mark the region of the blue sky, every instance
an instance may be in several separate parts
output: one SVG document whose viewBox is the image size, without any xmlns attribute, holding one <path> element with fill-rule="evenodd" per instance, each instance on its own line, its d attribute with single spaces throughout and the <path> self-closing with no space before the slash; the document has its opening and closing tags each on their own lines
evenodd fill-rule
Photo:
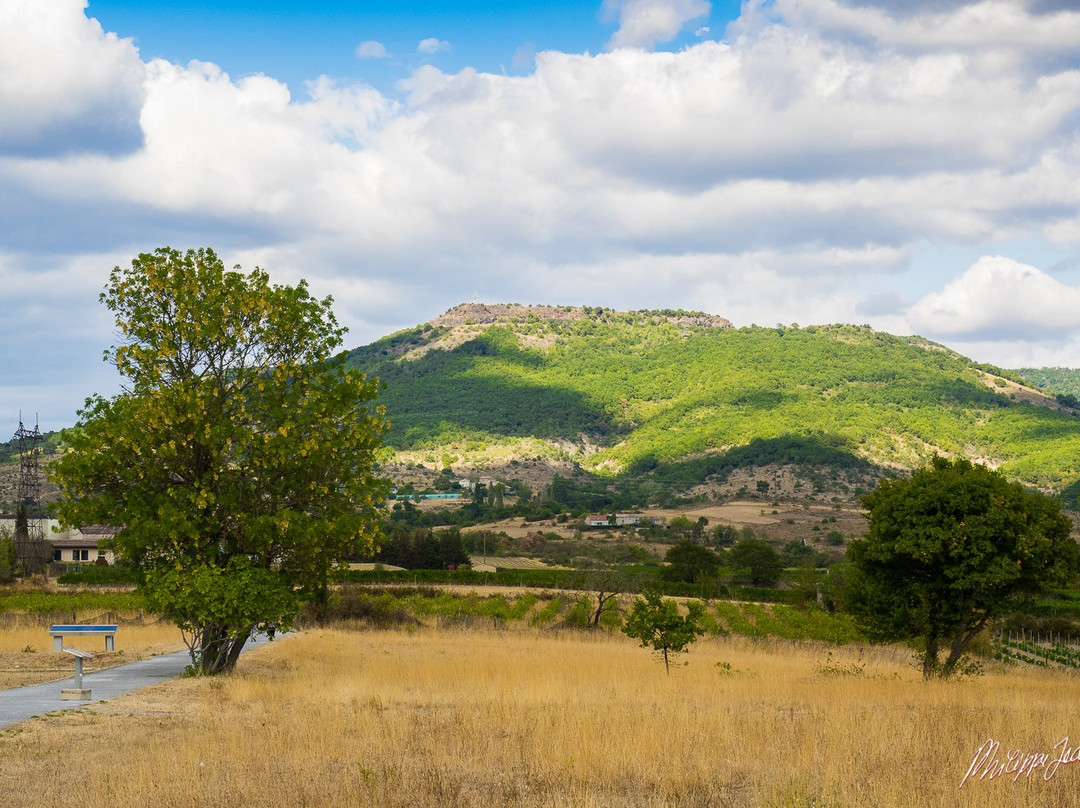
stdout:
<svg viewBox="0 0 1080 808">
<path fill-rule="evenodd" d="M 597 2 L 566 0 L 506 2 L 276 2 L 213 2 L 190 0 L 165 4 L 124 0 L 91 0 L 88 10 L 108 30 L 133 37 L 144 58 L 161 57 L 181 64 L 193 58 L 214 62 L 235 77 L 263 72 L 287 83 L 294 93 L 302 93 L 305 82 L 324 74 L 337 78 L 368 82 L 388 93 L 395 92 L 395 84 L 422 63 L 432 63 L 449 72 L 471 67 L 483 72 L 521 74 L 531 72 L 530 51 L 555 50 L 566 52 L 600 51 L 618 26 L 617 19 Z M 739 16 L 740 2 L 712 2 L 709 12 L 660 47 L 673 51 L 698 40 L 694 32 L 706 26 L 722 35 L 725 25 Z M 389 55 L 383 59 L 357 59 L 357 45 L 367 41 L 381 42 Z M 417 52 L 417 44 L 430 38 L 449 44 L 445 49 L 426 55 Z"/>
<path fill-rule="evenodd" d="M 100 361 L 114 328 L 97 299 L 113 267 L 157 246 L 213 247 L 228 263 L 263 267 L 282 284 L 306 279 L 317 295 L 332 294 L 350 348 L 427 320 L 464 300 L 707 310 L 740 325 L 847 322 L 934 339 L 977 360 L 1007 367 L 1080 364 L 1080 12 L 1067 0 L 599 0 L 593 2 L 457 3 L 247 3 L 0 0 L 0 273 L 6 315 L 0 319 L 0 414 L 39 413 L 46 430 L 70 425 L 85 396 L 118 390 L 116 373 Z"/>
</svg>

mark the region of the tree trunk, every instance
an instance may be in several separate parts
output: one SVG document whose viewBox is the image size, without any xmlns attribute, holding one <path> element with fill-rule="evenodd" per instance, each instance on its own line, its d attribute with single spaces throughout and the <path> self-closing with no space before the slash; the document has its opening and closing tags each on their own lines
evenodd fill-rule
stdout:
<svg viewBox="0 0 1080 808">
<path fill-rule="evenodd" d="M 972 640 L 982 629 L 989 618 L 988 614 L 971 626 L 961 624 L 957 629 L 951 642 L 950 653 L 941 672 L 942 677 L 951 676 L 955 671 L 957 665 Z"/>
<path fill-rule="evenodd" d="M 923 676 L 925 680 L 933 678 L 938 672 L 938 654 L 939 646 L 936 632 L 927 635 L 926 639 L 925 650 L 923 661 Z"/>
<path fill-rule="evenodd" d="M 610 592 L 596 591 L 597 606 L 592 615 L 589 623 L 591 628 L 598 628 L 603 613 L 609 609 L 609 603 L 619 592 Z"/>
<path fill-rule="evenodd" d="M 249 626 L 245 632 L 232 632 L 225 626 L 218 624 L 210 624 L 200 628 L 189 647 L 192 659 L 192 666 L 197 674 L 203 676 L 211 676 L 230 672 L 234 669 L 240 655 L 255 626 Z"/>
<path fill-rule="evenodd" d="M 950 652 L 944 665 L 941 672 L 942 677 L 946 678 L 952 675 L 955 671 L 956 666 L 959 661 L 972 636 L 965 636 L 965 631 L 961 630 L 953 637 L 950 648 Z"/>
</svg>

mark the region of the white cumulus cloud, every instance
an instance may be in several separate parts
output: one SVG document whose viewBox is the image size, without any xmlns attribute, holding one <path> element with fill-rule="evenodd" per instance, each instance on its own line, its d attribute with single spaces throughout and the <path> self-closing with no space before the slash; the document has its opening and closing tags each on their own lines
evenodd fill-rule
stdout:
<svg viewBox="0 0 1080 808">
<path fill-rule="evenodd" d="M 388 54 L 384 44 L 375 40 L 366 40 L 357 45 L 355 52 L 356 57 L 363 60 L 372 59 L 381 59 L 386 58 Z"/>
<path fill-rule="evenodd" d="M 1020 2 L 923 2 L 900 14 L 897 5 L 804 0 L 749 3 L 725 42 L 702 41 L 673 53 L 647 49 L 709 10 L 704 2 L 621 2 L 608 5 L 619 16 L 621 46 L 599 54 L 541 51 L 516 76 L 421 66 L 401 83 L 403 98 L 390 97 L 363 83 L 317 78 L 298 94 L 268 74 L 234 79 L 213 63 L 143 62 L 132 44 L 102 31 L 75 0 L 0 0 L 0 20 L 19 20 L 32 49 L 0 24 L 2 48 L 0 78 L 0 260 L 9 309 L 38 306 L 80 324 L 79 344 L 110 344 L 109 325 L 98 327 L 96 294 L 57 279 L 86 273 L 83 285 L 99 289 L 112 266 L 154 246 L 214 246 L 228 262 L 259 263 L 284 282 L 308 277 L 316 294 L 334 294 L 354 345 L 428 318 L 475 293 L 486 299 L 616 306 L 706 308 L 740 323 L 850 321 L 922 332 L 1001 365 L 1016 345 L 1041 346 L 1039 356 L 1080 363 L 1077 278 L 993 258 L 926 280 L 915 267 L 926 244 L 1007 255 L 1008 243 L 1033 243 L 1080 258 L 1080 39 L 1068 8 L 1037 12 Z M 53 329 L 40 366 L 63 367 L 65 329 Z M 0 344 L 17 346 L 17 324 L 0 320 Z M 1048 20 L 1058 23 L 1045 49 L 1024 28 L 1042 32 Z M 74 404 L 93 389 L 72 370 Z M 31 380 L 13 377 L 0 383 L 27 390 Z"/>
<path fill-rule="evenodd" d="M 1067 286 L 1039 269 L 1002 256 L 988 256 L 980 259 L 940 291 L 929 294 L 917 302 L 908 313 L 909 321 L 919 332 L 958 338 L 968 341 L 986 339 L 989 335 L 1033 341 L 1059 340 L 1071 333 L 1080 332 L 1080 288 Z"/>
<path fill-rule="evenodd" d="M 447 41 L 432 37 L 426 38 L 420 41 L 417 46 L 417 52 L 429 55 L 450 50 L 452 45 Z"/>
<path fill-rule="evenodd" d="M 85 0 L 49 0 L 45 3 L 22 0 L 0 0 L 0 154 L 12 153 L 36 156 L 70 152 L 100 151 L 114 153 L 127 150 L 139 143 L 138 117 L 142 99 L 143 66 L 131 41 L 103 31 L 97 21 L 84 16 Z"/>
<path fill-rule="evenodd" d="M 1044 57 L 1048 53 L 1073 50 L 1080 31 L 1080 9 L 1063 7 L 1049 13 L 1035 14 L 1023 0 L 977 0 L 973 2 L 925 4 L 920 13 L 914 13 L 912 4 L 867 4 L 856 6 L 836 0 L 775 0 L 774 12 L 798 27 L 810 27 L 835 35 L 862 37 L 881 46 L 919 50 L 955 49 L 994 50 L 998 59 L 1003 51 L 1027 52 L 1030 57 Z"/>
<path fill-rule="evenodd" d="M 608 43 L 609 48 L 630 47 L 651 48 L 658 43 L 673 39 L 689 21 L 708 15 L 712 5 L 705 0 L 604 0 L 605 15 L 618 21 L 619 27 Z"/>
</svg>

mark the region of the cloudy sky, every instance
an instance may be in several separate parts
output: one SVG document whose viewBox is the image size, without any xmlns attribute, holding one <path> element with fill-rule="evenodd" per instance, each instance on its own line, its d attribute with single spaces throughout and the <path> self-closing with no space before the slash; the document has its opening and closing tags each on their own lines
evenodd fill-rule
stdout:
<svg viewBox="0 0 1080 808">
<path fill-rule="evenodd" d="M 333 294 L 350 348 L 422 322 L 465 300 L 707 310 L 741 324 L 852 322 L 933 338 L 976 359 L 1004 366 L 1080 364 L 1080 13 L 1072 0 L 586 0 L 537 0 L 464 2 L 221 0 L 0 0 L 0 440 L 37 414 L 44 430 L 70 425 L 87 394 L 115 392 L 119 381 L 100 355 L 114 340 L 112 322 L 98 299 L 111 268 L 157 246 L 212 246 L 230 263 L 263 267 L 284 284 L 306 277 L 317 294 Z"/>
</svg>

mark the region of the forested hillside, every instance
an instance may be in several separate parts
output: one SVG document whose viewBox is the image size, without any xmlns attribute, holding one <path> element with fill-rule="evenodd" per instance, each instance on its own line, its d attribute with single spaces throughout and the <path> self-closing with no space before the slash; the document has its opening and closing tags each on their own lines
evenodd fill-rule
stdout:
<svg viewBox="0 0 1080 808">
<path fill-rule="evenodd" d="M 1025 381 L 1053 395 L 1064 397 L 1071 396 L 1075 399 L 1080 399 L 1080 369 L 1057 367 L 1049 367 L 1045 368 L 1020 368 L 1014 372 Z"/>
<path fill-rule="evenodd" d="M 602 309 L 460 306 L 427 324 L 385 338 L 351 353 L 350 361 L 386 383 L 382 398 L 392 425 L 386 441 L 396 452 L 444 465 L 531 456 L 562 457 L 596 473 L 612 475 L 676 466 L 699 476 L 729 468 L 740 456 L 758 458 L 763 452 L 779 462 L 812 458 L 829 462 L 912 468 L 938 452 L 991 464 L 1011 476 L 1047 488 L 1060 489 L 1080 478 L 1080 412 L 1022 384 L 1018 375 L 977 364 L 944 347 L 916 337 L 899 337 L 852 325 L 734 329 L 721 318 L 689 312 L 618 312 Z"/>
</svg>

